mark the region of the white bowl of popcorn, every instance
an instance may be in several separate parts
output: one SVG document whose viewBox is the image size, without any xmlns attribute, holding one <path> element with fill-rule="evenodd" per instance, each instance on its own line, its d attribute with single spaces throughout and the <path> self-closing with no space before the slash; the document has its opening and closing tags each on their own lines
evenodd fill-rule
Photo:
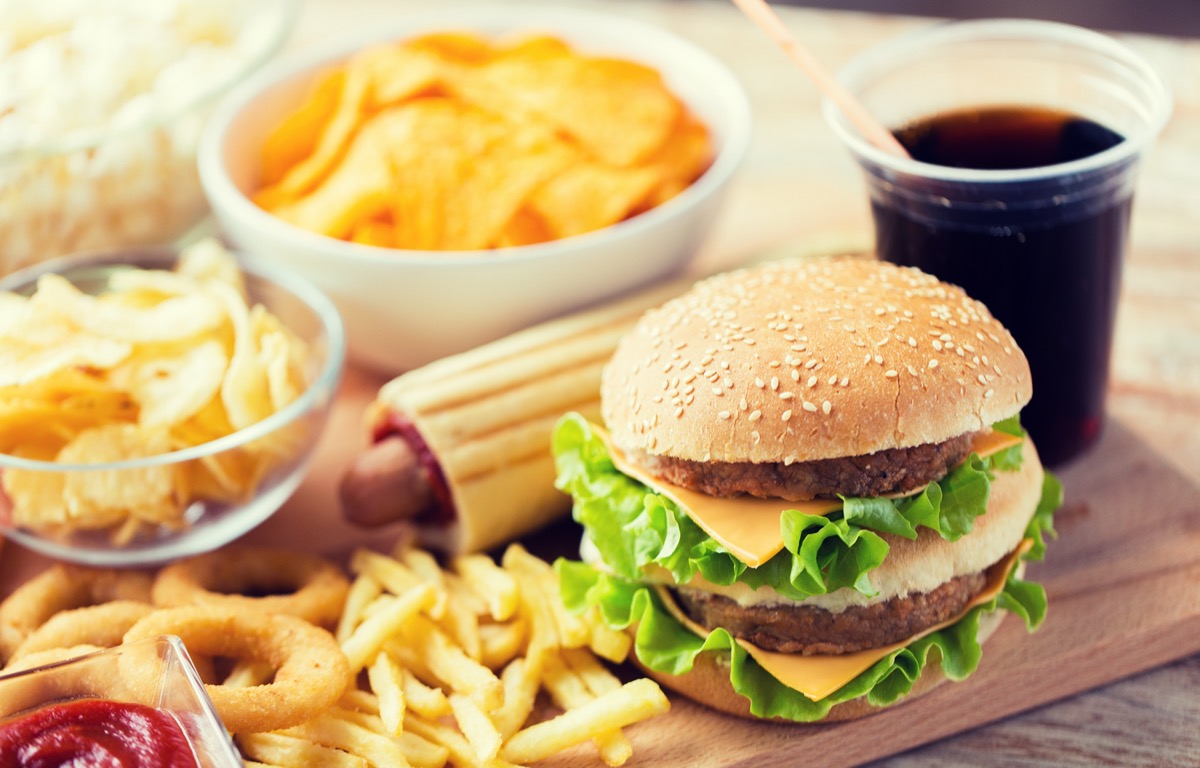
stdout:
<svg viewBox="0 0 1200 768">
<path fill-rule="evenodd" d="M 187 231 L 205 215 L 206 207 L 195 169 L 195 151 L 204 120 L 219 97 L 279 51 L 297 16 L 297 0 L 43 0 L 6 4 L 0 32 L 0 244 L 0 275 L 52 257 L 78 251 L 167 242 Z"/>
</svg>

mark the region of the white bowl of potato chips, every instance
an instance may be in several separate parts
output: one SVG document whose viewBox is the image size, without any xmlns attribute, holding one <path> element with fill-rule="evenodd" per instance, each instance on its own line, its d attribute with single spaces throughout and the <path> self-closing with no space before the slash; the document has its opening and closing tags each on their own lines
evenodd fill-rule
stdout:
<svg viewBox="0 0 1200 768">
<path fill-rule="evenodd" d="M 351 358 L 391 373 L 471 348 L 544 319 L 630 291 L 684 269 L 704 238 L 749 144 L 750 114 L 745 91 L 723 63 L 694 44 L 652 26 L 614 15 L 567 7 L 494 4 L 445 8 L 403 16 L 392 25 L 262 72 L 228 97 L 210 122 L 200 149 L 200 176 L 221 228 L 240 249 L 300 271 L 333 298 L 346 323 Z"/>
<path fill-rule="evenodd" d="M 326 419 L 343 367 L 344 333 L 337 311 L 323 294 L 307 282 L 270 265 L 238 260 L 216 241 L 206 240 L 177 252 L 166 249 L 128 250 L 52 260 L 0 279 L 0 533 L 52 558 L 96 565 L 142 565 L 211 550 L 242 535 L 274 513 L 298 486 Z"/>
</svg>

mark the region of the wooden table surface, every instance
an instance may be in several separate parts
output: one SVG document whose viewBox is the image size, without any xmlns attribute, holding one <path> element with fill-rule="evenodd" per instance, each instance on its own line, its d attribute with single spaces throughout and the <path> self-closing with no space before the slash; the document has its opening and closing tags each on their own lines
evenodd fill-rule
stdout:
<svg viewBox="0 0 1200 768">
<path fill-rule="evenodd" d="M 1135 206 L 1131 250 L 1126 264 L 1110 390 L 1109 415 L 1197 486 L 1200 499 L 1200 41 L 1125 36 L 1163 72 L 1175 94 L 1175 114 L 1143 165 Z M 871 233 L 865 193 L 855 165 L 824 124 L 815 91 L 771 44 L 728 3 L 711 0 L 608 0 L 573 3 L 636 17 L 663 26 L 709 49 L 733 69 L 749 91 L 756 119 L 751 150 L 714 233 L 697 258 L 696 270 L 712 270 L 778 249 L 818 249 L 831 244 L 870 244 Z M 882 761 L 880 766 L 975 766 L 1062 765 L 1180 766 L 1200 763 L 1200 657 L 1193 657 Z M 287 536 L 288 521 L 301 518 L 328 551 L 341 551 L 374 535 L 347 528 L 337 516 L 334 485 L 341 468 L 361 444 L 361 411 L 382 377 L 351 369 L 305 491 L 278 517 L 252 533 L 249 539 L 266 543 Z M 832 69 L 859 51 L 928 20 L 781 8 L 786 24 Z M 427 5 L 413 0 L 308 0 L 290 46 L 294 51 L 320 44 L 329 36 L 363 27 Z M 10 544 L 0 559 L 0 595 L 44 562 Z"/>
<path fill-rule="evenodd" d="M 1109 413 L 1200 486 L 1200 41 L 1120 36 L 1157 66 L 1175 93 L 1174 115 L 1144 163 L 1136 197 L 1131 248 L 1126 266 L 1113 361 Z M 711 0 L 606 0 L 573 4 L 625 14 L 663 26 L 709 49 L 731 67 L 750 93 L 755 121 L 751 150 L 712 237 L 698 258 L 698 269 L 711 269 L 780 248 L 821 248 L 831 232 L 847 232 L 869 244 L 871 228 L 865 192 L 855 164 L 826 127 L 819 110 L 819 96 L 757 28 L 745 21 L 730 3 Z M 1195 657 L 882 761 L 881 766 L 1139 765 L 1144 766 L 1194 765 L 1200 762 L 1200 657 Z M 829 68 L 837 68 L 862 49 L 932 20 L 788 8 L 778 9 L 788 26 Z M 421 3 L 386 0 L 310 0 L 292 45 L 303 46 L 317 42 L 328 30 L 367 24 Z"/>
</svg>

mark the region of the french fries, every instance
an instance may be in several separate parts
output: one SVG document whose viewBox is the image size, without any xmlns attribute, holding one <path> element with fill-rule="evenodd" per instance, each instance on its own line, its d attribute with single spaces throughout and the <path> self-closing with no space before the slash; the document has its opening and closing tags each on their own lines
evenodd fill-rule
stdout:
<svg viewBox="0 0 1200 768">
<path fill-rule="evenodd" d="M 361 684 L 344 695 L 339 704 L 305 724 L 274 733 L 237 736 L 246 758 L 266 765 L 401 766 L 432 768 L 443 765 L 504 768 L 542 760 L 562 750 L 592 741 L 605 765 L 620 766 L 630 759 L 634 750 L 622 728 L 667 710 L 668 701 L 654 682 L 642 679 L 624 685 L 596 657 L 622 662 L 630 647 L 627 635 L 605 629 L 594 613 L 577 616 L 562 608 L 557 579 L 551 566 L 514 544 L 498 564 L 484 555 L 459 556 L 443 567 L 427 553 L 403 548 L 389 556 L 365 550 L 354 553 L 349 564 L 355 576 L 336 635 Z M 252 670 L 239 670 L 238 679 L 254 681 Z"/>
</svg>

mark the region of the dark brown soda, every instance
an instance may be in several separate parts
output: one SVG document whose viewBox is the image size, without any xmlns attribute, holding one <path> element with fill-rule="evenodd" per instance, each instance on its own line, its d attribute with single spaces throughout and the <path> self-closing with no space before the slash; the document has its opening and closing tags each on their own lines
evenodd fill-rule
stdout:
<svg viewBox="0 0 1200 768">
<path fill-rule="evenodd" d="M 1071 203 L 1069 194 L 1034 219 L 990 220 L 977 226 L 960 227 L 915 220 L 911 213 L 873 201 L 880 257 L 921 269 L 960 286 L 983 303 L 1010 330 L 1029 359 L 1033 377 L 1033 400 L 1022 412 L 1022 421 L 1034 438 L 1045 463 L 1052 466 L 1076 456 L 1096 438 L 1102 426 L 1114 319 L 1132 191 L 1109 196 L 1105 201 L 1088 205 Z M 944 113 L 904 127 L 895 134 L 917 160 L 944 166 L 989 170 L 1039 168 L 1088 157 L 1118 144 L 1123 137 L 1104 126 L 1069 114 L 1040 108 L 991 108 Z M 1045 189 L 1031 189 L 1030 196 L 1045 196 Z M 1018 194 L 1013 206 L 1017 210 L 1022 202 Z"/>
</svg>

